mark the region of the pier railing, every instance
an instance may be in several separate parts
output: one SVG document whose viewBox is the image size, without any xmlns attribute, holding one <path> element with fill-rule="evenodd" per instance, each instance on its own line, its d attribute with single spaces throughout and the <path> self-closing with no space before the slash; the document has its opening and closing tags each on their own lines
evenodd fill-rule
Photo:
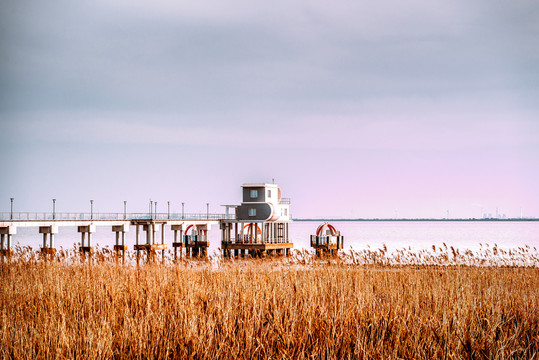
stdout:
<svg viewBox="0 0 539 360">
<path fill-rule="evenodd" d="M 134 213 L 75 213 L 69 212 L 65 213 L 35 212 L 0 212 L 0 221 L 89 221 L 123 221 L 151 219 L 160 221 L 173 220 L 233 220 L 236 218 L 234 214 L 219 214 L 197 213 Z"/>
</svg>

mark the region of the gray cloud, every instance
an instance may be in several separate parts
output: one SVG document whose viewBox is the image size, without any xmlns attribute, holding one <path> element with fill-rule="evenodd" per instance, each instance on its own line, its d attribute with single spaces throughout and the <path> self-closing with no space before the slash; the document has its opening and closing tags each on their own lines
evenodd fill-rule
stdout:
<svg viewBox="0 0 539 360">
<path fill-rule="evenodd" d="M 536 93 L 538 49 L 532 45 L 537 37 L 537 6 L 524 2 L 497 5 L 503 8 L 496 12 L 487 1 L 481 6 L 443 6 L 419 1 L 403 4 L 387 1 L 375 7 L 352 3 L 337 7 L 324 2 L 315 2 L 308 8 L 296 3 L 265 6 L 227 7 L 223 14 L 210 8 L 185 6 L 164 2 L 162 13 L 141 2 L 134 5 L 122 4 L 116 8 L 102 4 L 62 2 L 32 7 L 28 4 L 11 3 L 12 11 L 7 11 L 4 39 L 6 54 L 2 60 L 3 108 L 26 108 L 33 105 L 37 108 L 135 108 L 157 110 L 199 112 L 202 108 L 216 111 L 252 106 L 254 111 L 280 107 L 291 110 L 310 108 L 315 102 L 320 107 L 337 108 L 341 102 L 355 101 L 370 97 L 445 96 L 458 93 L 484 93 L 512 90 Z"/>
</svg>

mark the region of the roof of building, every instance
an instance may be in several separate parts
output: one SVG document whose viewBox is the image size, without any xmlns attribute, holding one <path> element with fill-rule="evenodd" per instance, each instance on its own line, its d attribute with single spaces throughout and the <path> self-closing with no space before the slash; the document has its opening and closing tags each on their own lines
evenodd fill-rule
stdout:
<svg viewBox="0 0 539 360">
<path fill-rule="evenodd" d="M 270 183 L 246 183 L 241 186 L 243 187 L 278 187 L 278 184 Z"/>
</svg>

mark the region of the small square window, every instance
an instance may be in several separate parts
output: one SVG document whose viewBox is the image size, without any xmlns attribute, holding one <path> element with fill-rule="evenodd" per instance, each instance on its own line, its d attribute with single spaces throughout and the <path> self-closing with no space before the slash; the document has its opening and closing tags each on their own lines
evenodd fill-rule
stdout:
<svg viewBox="0 0 539 360">
<path fill-rule="evenodd" d="M 258 191 L 256 190 L 251 190 L 250 193 L 250 197 L 253 198 L 257 198 L 258 196 Z"/>
<path fill-rule="evenodd" d="M 249 216 L 256 216 L 256 209 L 254 208 L 250 208 L 249 211 Z"/>
</svg>

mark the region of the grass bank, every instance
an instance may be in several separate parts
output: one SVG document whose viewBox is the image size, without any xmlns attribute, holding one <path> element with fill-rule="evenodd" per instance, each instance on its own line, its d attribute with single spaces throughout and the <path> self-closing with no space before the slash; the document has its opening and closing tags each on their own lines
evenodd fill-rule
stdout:
<svg viewBox="0 0 539 360">
<path fill-rule="evenodd" d="M 279 359 L 330 358 L 409 359 L 413 358 L 482 359 L 537 358 L 539 349 L 539 269 L 518 267 L 441 266 L 382 266 L 340 264 L 314 261 L 308 266 L 272 260 L 221 263 L 217 268 L 211 264 L 187 261 L 177 265 L 146 264 L 139 266 L 124 266 L 105 261 L 92 264 L 61 261 L 20 261 L 0 264 L 0 357 L 5 358 L 80 358 L 91 359 L 114 358 L 270 358 Z"/>
</svg>

